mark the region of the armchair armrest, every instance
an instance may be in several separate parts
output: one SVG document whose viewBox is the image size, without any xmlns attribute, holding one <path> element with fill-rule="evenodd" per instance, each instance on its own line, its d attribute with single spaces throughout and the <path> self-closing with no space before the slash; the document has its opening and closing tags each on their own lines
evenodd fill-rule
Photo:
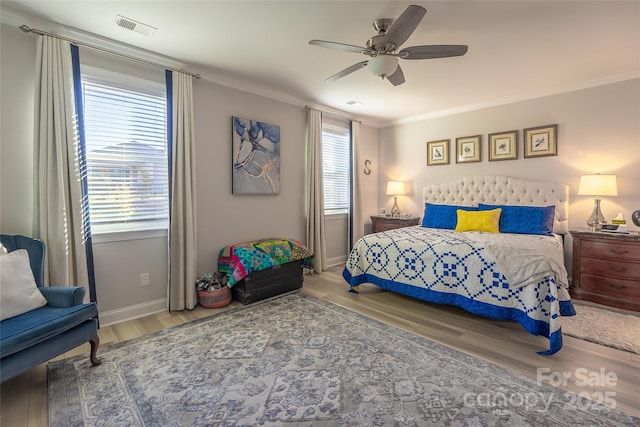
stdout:
<svg viewBox="0 0 640 427">
<path fill-rule="evenodd" d="M 40 287 L 39 289 L 47 301 L 49 306 L 62 308 L 65 307 L 69 307 L 82 304 L 86 291 L 84 287 L 76 286 L 56 286 L 52 287 Z"/>
</svg>

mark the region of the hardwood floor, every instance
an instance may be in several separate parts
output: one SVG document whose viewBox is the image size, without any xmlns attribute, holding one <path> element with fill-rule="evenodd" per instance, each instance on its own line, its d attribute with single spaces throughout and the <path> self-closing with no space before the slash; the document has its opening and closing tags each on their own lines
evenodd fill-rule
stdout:
<svg viewBox="0 0 640 427">
<path fill-rule="evenodd" d="M 373 285 L 362 285 L 360 294 L 348 294 L 346 284 L 341 276 L 342 268 L 333 268 L 320 275 L 306 276 L 302 291 L 377 320 L 513 370 L 537 380 L 538 369 L 545 369 L 552 378 L 557 373 L 567 373 L 571 375 L 564 388 L 586 396 L 600 396 L 607 391 L 612 392 L 618 409 L 640 417 L 640 356 L 565 336 L 563 350 L 552 356 L 539 356 L 536 352 L 548 348 L 548 339 L 529 335 L 516 323 L 481 318 L 454 307 L 431 304 L 383 290 Z M 1 404 L 0 425 L 39 427 L 48 425 L 47 366 L 43 364 L 1 385 L 0 394 Z M 170 327 L 232 309 L 240 304 L 235 301 L 223 309 L 206 309 L 199 306 L 191 311 L 158 314 L 101 328 L 99 332 L 102 349 L 111 344 L 143 336 Z M 618 377 L 614 384 L 602 387 L 600 377 L 589 386 L 576 385 L 576 375 L 595 375 L 601 372 L 613 373 Z M 89 355 L 89 345 L 86 344 L 56 359 L 78 355 Z"/>
</svg>

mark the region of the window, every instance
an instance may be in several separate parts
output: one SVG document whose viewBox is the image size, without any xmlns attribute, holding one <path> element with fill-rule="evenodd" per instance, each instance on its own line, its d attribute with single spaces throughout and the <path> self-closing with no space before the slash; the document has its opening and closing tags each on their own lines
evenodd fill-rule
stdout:
<svg viewBox="0 0 640 427">
<path fill-rule="evenodd" d="M 167 227 L 169 214 L 168 193 L 168 163 L 166 133 L 166 98 L 163 85 L 150 82 L 156 89 L 132 89 L 114 82 L 83 76 L 83 97 L 84 107 L 89 207 L 92 230 L 98 233 L 103 232 L 150 229 Z"/>
<path fill-rule="evenodd" d="M 322 144 L 323 166 L 323 177 L 324 211 L 325 215 L 349 213 L 350 207 L 350 128 L 348 123 L 326 122 L 323 119 Z"/>
</svg>

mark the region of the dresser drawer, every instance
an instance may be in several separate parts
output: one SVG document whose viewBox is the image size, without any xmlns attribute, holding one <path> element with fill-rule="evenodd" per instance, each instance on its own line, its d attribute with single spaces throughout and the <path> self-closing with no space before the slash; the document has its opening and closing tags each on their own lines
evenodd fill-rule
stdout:
<svg viewBox="0 0 640 427">
<path fill-rule="evenodd" d="M 399 228 L 399 224 L 394 223 L 390 222 L 377 222 L 375 232 L 379 232 L 391 230 Z"/>
<path fill-rule="evenodd" d="M 374 233 L 392 230 L 405 227 L 419 225 L 419 218 L 415 217 L 414 218 L 408 217 L 397 218 L 382 216 L 371 216 L 372 224 L 372 232 Z"/>
<path fill-rule="evenodd" d="M 630 244 L 622 242 L 598 241 L 584 240 L 581 244 L 581 248 L 582 256 L 597 258 L 603 258 L 621 260 L 631 260 L 640 261 L 640 246 L 636 244 Z"/>
<path fill-rule="evenodd" d="M 580 267 L 583 273 L 593 274 L 601 276 L 625 278 L 638 280 L 640 277 L 640 263 L 633 263 L 622 261 L 616 261 L 604 259 L 600 259 L 585 257 L 583 256 L 580 260 Z"/>
<path fill-rule="evenodd" d="M 620 234 L 578 230 L 572 230 L 571 234 L 573 238 L 573 271 L 572 284 L 570 291 L 572 298 L 582 299 L 627 310 L 640 311 L 640 235 L 636 233 Z"/>
<path fill-rule="evenodd" d="M 593 291 L 608 295 L 616 295 L 630 297 L 640 298 L 640 281 L 628 280 L 609 277 L 604 277 L 587 274 L 583 274 L 581 277 L 581 289 Z"/>
</svg>

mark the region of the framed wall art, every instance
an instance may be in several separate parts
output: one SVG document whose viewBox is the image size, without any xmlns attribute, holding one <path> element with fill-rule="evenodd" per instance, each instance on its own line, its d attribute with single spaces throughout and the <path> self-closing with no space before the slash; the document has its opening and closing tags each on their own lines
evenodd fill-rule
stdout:
<svg viewBox="0 0 640 427">
<path fill-rule="evenodd" d="M 528 158 L 548 156 L 557 156 L 557 125 L 553 125 L 550 125 L 524 129 L 524 157 Z"/>
<path fill-rule="evenodd" d="M 449 164 L 449 149 L 450 139 L 434 141 L 427 142 L 427 164 L 428 166 Z"/>
<path fill-rule="evenodd" d="M 518 130 L 508 131 L 497 133 L 488 134 L 488 154 L 489 161 L 510 160 L 517 159 Z"/>
<path fill-rule="evenodd" d="M 480 151 L 481 135 L 477 135 L 475 136 L 462 137 L 456 139 L 456 163 L 463 163 L 480 162 Z"/>
<path fill-rule="evenodd" d="M 233 156 L 232 167 L 232 194 L 278 194 L 280 190 L 280 126 L 258 121 L 234 117 L 232 119 L 232 152 Z"/>
</svg>

